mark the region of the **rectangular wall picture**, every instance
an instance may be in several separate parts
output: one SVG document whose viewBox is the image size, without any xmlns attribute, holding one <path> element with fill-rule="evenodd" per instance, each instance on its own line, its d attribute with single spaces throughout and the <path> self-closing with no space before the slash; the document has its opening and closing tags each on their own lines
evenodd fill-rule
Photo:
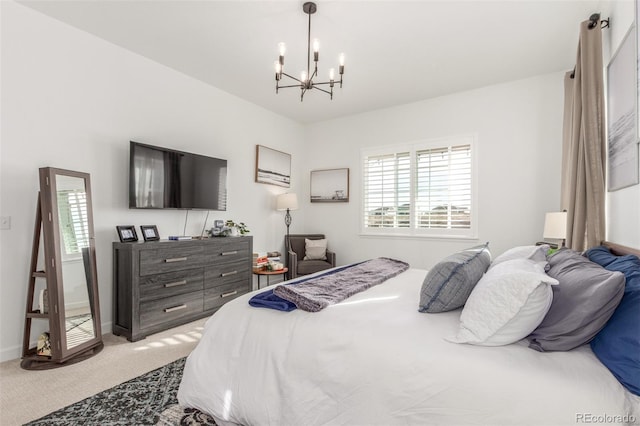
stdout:
<svg viewBox="0 0 640 426">
<path fill-rule="evenodd" d="M 291 161 L 291 155 L 286 153 L 263 146 L 257 144 L 256 149 L 256 157 L 255 182 L 275 185 L 287 188 L 290 188 Z"/>
<path fill-rule="evenodd" d="M 636 108 L 637 96 L 637 59 L 635 33 L 630 29 L 608 65 L 607 72 L 608 154 L 608 190 L 613 191 L 639 183 L 638 158 L 637 129 L 638 124 Z"/>
<path fill-rule="evenodd" d="M 310 180 L 310 202 L 349 202 L 349 168 L 338 168 L 340 169 L 319 170 L 311 171 Z"/>
</svg>

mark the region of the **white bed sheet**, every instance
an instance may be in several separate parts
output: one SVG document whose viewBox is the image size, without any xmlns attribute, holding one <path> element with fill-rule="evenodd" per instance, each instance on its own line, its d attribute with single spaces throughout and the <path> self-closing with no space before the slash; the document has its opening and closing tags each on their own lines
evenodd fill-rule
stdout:
<svg viewBox="0 0 640 426">
<path fill-rule="evenodd" d="M 245 295 L 225 305 L 207 321 L 201 341 L 188 358 L 178 396 L 181 405 L 198 408 L 221 421 L 245 425 L 319 425 L 428 424 L 511 425 L 520 424 L 551 425 L 588 423 L 587 419 L 606 415 L 609 424 L 640 424 L 640 399 L 627 392 L 598 360 L 587 345 L 568 352 L 540 353 L 526 347 L 525 341 L 502 347 L 486 347 L 455 344 L 443 339 L 456 333 L 461 310 L 436 315 L 417 312 L 420 288 L 427 270 L 411 269 L 397 277 L 317 313 L 296 310 L 289 313 L 249 306 L 248 301 L 256 292 Z"/>
</svg>

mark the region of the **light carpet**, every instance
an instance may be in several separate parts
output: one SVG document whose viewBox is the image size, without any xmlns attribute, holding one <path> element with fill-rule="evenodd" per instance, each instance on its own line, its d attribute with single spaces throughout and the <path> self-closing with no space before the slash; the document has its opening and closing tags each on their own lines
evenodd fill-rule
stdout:
<svg viewBox="0 0 640 426">
<path fill-rule="evenodd" d="M 31 371 L 20 368 L 20 359 L 0 363 L 0 425 L 20 425 L 77 402 L 188 355 L 196 345 L 200 338 L 206 317 L 191 323 L 149 336 L 143 340 L 132 343 L 123 338 L 109 334 L 103 335 L 104 349 L 96 355 L 80 362 L 51 370 Z"/>
</svg>

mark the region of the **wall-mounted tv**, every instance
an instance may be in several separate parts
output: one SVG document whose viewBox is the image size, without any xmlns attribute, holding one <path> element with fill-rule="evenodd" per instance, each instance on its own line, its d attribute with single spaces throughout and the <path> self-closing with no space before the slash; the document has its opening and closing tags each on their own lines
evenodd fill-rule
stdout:
<svg viewBox="0 0 640 426">
<path fill-rule="evenodd" d="M 130 141 L 129 197 L 129 207 L 139 209 L 196 209 L 225 211 L 227 202 L 227 162 L 226 160 Z"/>
</svg>

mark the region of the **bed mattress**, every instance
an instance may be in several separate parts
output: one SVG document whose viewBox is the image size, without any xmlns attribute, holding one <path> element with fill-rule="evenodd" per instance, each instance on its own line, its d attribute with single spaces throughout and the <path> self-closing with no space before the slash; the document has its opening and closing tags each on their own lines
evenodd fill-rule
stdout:
<svg viewBox="0 0 640 426">
<path fill-rule="evenodd" d="M 459 325 L 460 310 L 436 314 L 419 313 L 417 309 L 421 285 L 427 270 L 410 269 L 396 277 L 316 313 L 299 310 L 285 312 L 249 306 L 248 301 L 255 293 L 247 294 L 225 305 L 207 321 L 201 341 L 188 358 L 178 396 L 181 405 L 197 408 L 212 415 L 221 423 L 248 425 L 302 425 L 447 424 L 452 425 L 547 424 L 551 425 L 593 423 L 593 419 L 605 416 L 609 424 L 640 424 L 640 399 L 627 392 L 594 355 L 587 344 L 568 352 L 541 353 L 528 348 L 525 341 L 501 347 L 487 347 L 450 343 L 445 338 L 454 335 Z"/>
</svg>

